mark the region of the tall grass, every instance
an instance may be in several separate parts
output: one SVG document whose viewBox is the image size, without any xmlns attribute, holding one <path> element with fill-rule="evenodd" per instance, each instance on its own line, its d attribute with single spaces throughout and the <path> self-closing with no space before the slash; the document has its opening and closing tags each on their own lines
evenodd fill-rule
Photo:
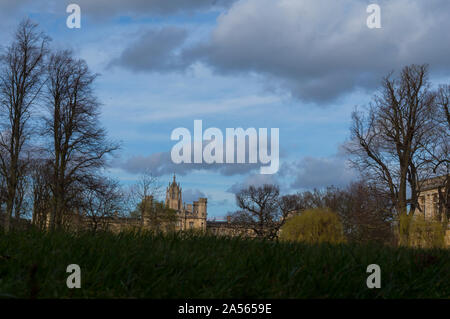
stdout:
<svg viewBox="0 0 450 319">
<path fill-rule="evenodd" d="M 268 242 L 236 238 L 223 238 L 194 234 L 155 235 L 148 233 L 78 233 L 55 232 L 49 233 L 31 231 L 0 234 L 0 296 L 10 298 L 243 298 L 450 298 L 450 251 L 442 249 L 422 249 L 396 248 L 373 244 L 364 245 L 346 244 L 335 245 L 325 244 L 319 245 L 283 242 Z M 381 266 L 381 289 L 368 289 L 366 285 L 366 267 L 374 263 Z M 66 285 L 66 267 L 70 264 L 78 264 L 81 268 L 81 289 L 69 289 Z"/>
</svg>

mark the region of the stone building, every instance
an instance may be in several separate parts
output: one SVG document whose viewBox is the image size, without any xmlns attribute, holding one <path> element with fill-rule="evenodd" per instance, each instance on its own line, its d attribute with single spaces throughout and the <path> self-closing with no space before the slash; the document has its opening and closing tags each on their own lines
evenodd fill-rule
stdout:
<svg viewBox="0 0 450 319">
<path fill-rule="evenodd" d="M 153 229 L 150 216 L 146 213 L 139 217 L 127 217 L 120 216 L 116 213 L 101 217 L 89 216 L 81 212 L 67 213 L 63 216 L 63 224 L 65 228 L 72 230 L 92 229 L 105 230 L 109 230 L 115 232 L 119 232 L 123 230 L 142 230 Z M 176 214 L 176 218 L 174 227 L 174 231 L 187 230 L 206 231 L 207 209 L 207 198 L 200 198 L 192 203 L 187 204 L 182 201 L 182 188 L 177 182 L 174 174 L 172 183 L 169 184 L 166 190 L 165 207 L 175 210 Z M 31 223 L 37 225 L 43 225 L 43 228 L 50 228 L 50 213 L 45 216 L 37 216 L 33 214 Z M 154 202 L 152 196 L 148 196 L 147 198 L 143 199 L 149 207 L 153 207 Z M 167 225 L 161 225 L 161 230 L 168 229 Z"/>
<path fill-rule="evenodd" d="M 177 212 L 176 230 L 187 230 L 192 229 L 206 231 L 207 209 L 207 198 L 200 198 L 191 204 L 187 204 L 182 201 L 182 189 L 179 183 L 176 182 L 176 178 L 174 174 L 173 180 L 166 189 L 166 193 L 165 206 Z"/>
<path fill-rule="evenodd" d="M 219 236 L 229 236 L 233 237 L 235 236 L 244 237 L 248 237 L 252 238 L 256 237 L 256 233 L 249 227 L 244 225 L 240 225 L 232 222 L 230 216 L 227 216 L 227 221 L 207 221 L 207 232 L 212 235 Z"/>
<path fill-rule="evenodd" d="M 418 202 L 419 206 L 414 215 L 418 218 L 422 218 L 426 220 L 433 220 L 443 222 L 448 221 L 448 217 L 450 210 L 450 192 L 448 186 L 450 175 L 444 175 L 422 181 L 420 189 L 421 189 Z M 447 246 L 450 246 L 450 225 L 449 223 L 445 235 L 445 241 Z"/>
<path fill-rule="evenodd" d="M 206 231 L 207 207 L 207 198 L 200 198 L 192 203 L 188 204 L 184 203 L 182 199 L 182 189 L 180 185 L 176 180 L 176 176 L 174 174 L 172 183 L 170 183 L 166 189 L 166 195 L 164 203 L 165 207 L 172 209 L 176 212 L 176 219 L 174 227 L 175 231 L 191 230 L 202 231 Z M 101 223 L 109 230 L 116 232 L 123 230 L 143 230 L 152 229 L 152 223 L 151 218 L 144 213 L 140 218 L 120 217 L 116 215 L 111 217 L 106 217 L 101 220 Z M 153 196 L 149 196 L 144 199 L 151 208 L 153 205 Z M 82 218 L 84 224 L 88 223 L 92 224 L 92 218 L 86 217 Z M 161 230 L 168 229 L 167 225 L 162 225 Z"/>
<path fill-rule="evenodd" d="M 414 213 L 424 218 L 424 219 L 444 221 L 444 220 L 449 209 L 449 194 L 446 190 L 445 186 L 446 182 L 446 176 L 440 176 L 434 178 L 428 179 L 422 182 L 420 195 L 419 198 L 419 210 Z"/>
</svg>

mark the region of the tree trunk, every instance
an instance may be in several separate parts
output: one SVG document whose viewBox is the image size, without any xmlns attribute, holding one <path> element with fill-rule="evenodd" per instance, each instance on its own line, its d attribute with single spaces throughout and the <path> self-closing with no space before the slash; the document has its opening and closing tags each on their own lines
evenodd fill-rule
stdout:
<svg viewBox="0 0 450 319">
<path fill-rule="evenodd" d="M 407 246 L 409 241 L 409 229 L 411 218 L 408 214 L 407 209 L 407 199 L 406 192 L 407 188 L 406 177 L 406 168 L 402 172 L 401 181 L 400 181 L 398 197 L 398 210 L 399 242 L 399 246 Z"/>
</svg>

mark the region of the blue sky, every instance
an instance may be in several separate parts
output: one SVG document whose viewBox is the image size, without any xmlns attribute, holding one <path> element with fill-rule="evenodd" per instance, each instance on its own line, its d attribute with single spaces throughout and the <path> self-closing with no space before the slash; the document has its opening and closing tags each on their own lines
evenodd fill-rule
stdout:
<svg viewBox="0 0 450 319">
<path fill-rule="evenodd" d="M 344 186 L 358 176 L 349 166 L 342 145 L 349 139 L 350 114 L 356 106 L 366 105 L 376 92 L 381 77 L 410 63 L 429 63 L 431 80 L 436 84 L 448 81 L 450 68 L 450 2 L 445 0 L 349 1 L 315 0 L 256 0 L 222 1 L 192 0 L 109 1 L 3 0 L 0 4 L 0 36 L 7 41 L 20 19 L 29 16 L 53 39 L 52 46 L 56 48 L 72 48 L 77 56 L 86 60 L 93 71 L 101 74 L 96 83 L 97 93 L 102 104 L 102 121 L 111 138 L 122 142 L 122 147 L 107 173 L 127 184 L 133 183 L 143 169 L 152 169 L 164 186 L 169 182 L 173 172 L 177 173 L 187 202 L 199 196 L 208 196 L 208 216 L 218 217 L 236 209 L 233 192 L 244 186 L 278 182 L 283 192 L 288 193 L 331 185 Z M 168 154 L 175 142 L 170 139 L 171 131 L 178 127 L 186 127 L 192 132 L 195 119 L 203 120 L 203 127 L 232 128 L 280 128 L 280 171 L 273 175 L 262 175 L 249 165 L 231 171 L 212 166 L 200 170 L 185 166 L 177 166 L 167 162 Z M 76 2 L 81 8 L 81 29 L 69 29 L 66 25 L 66 5 Z M 379 3 L 381 10 L 382 29 L 368 29 L 366 6 L 371 3 Z"/>
</svg>

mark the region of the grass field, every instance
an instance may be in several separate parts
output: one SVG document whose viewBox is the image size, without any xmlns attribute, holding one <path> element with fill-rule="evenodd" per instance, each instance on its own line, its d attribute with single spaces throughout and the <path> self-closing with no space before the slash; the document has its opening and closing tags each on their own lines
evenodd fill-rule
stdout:
<svg viewBox="0 0 450 319">
<path fill-rule="evenodd" d="M 211 237 L 191 234 L 159 236 L 125 233 L 116 235 L 108 233 L 95 234 L 83 233 L 77 235 L 63 232 L 45 233 L 31 231 L 0 234 L 0 297 L 7 298 L 450 298 L 450 250 L 422 250 L 386 247 L 379 245 L 309 245 Z M 78 264 L 81 268 L 81 289 L 69 289 L 66 285 L 66 267 L 70 264 Z M 381 268 L 381 289 L 368 289 L 366 284 L 368 264 L 378 264 Z"/>
</svg>

